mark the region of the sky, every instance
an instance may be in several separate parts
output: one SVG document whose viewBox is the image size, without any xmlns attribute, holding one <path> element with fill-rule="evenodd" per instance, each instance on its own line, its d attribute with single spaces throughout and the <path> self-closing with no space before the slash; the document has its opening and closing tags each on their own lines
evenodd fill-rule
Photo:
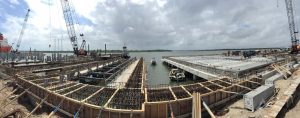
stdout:
<svg viewBox="0 0 300 118">
<path fill-rule="evenodd" d="M 69 0 L 76 12 L 77 19 L 75 30 L 77 34 L 83 33 L 85 39 L 89 45 L 90 49 L 103 49 L 106 43 L 108 49 L 121 49 L 124 44 L 130 49 L 150 50 L 155 49 L 186 50 L 222 49 L 229 48 L 259 48 L 282 47 L 289 47 L 291 44 L 285 5 L 284 0 L 184 0 Z M 0 32 L 6 36 L 10 44 L 17 42 L 27 9 L 31 9 L 26 29 L 19 50 L 29 50 L 30 48 L 38 50 L 72 50 L 71 42 L 68 37 L 67 31 L 63 16 L 60 0 L 0 0 Z M 295 1 L 295 19 L 299 30 L 300 16 L 300 1 Z M 82 44 L 82 38 L 78 36 L 78 45 Z"/>
</svg>

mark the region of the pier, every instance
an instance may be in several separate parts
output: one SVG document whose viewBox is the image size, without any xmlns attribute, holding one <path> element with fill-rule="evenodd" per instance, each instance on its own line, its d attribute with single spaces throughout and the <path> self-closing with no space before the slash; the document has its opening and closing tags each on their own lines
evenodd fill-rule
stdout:
<svg viewBox="0 0 300 118">
<path fill-rule="evenodd" d="M 261 68 L 266 67 L 271 64 L 275 62 L 279 62 L 284 60 L 282 59 L 276 59 L 278 60 L 268 58 L 260 57 L 251 58 L 247 59 L 243 59 L 243 58 L 238 56 L 234 57 L 220 56 L 176 56 L 174 57 L 163 57 L 162 60 L 163 62 L 172 67 L 178 68 L 185 71 L 186 72 L 193 74 L 193 80 L 197 77 L 199 77 L 207 80 L 214 79 L 218 77 L 229 76 L 227 77 L 236 78 L 242 78 L 250 75 L 259 73 Z"/>
</svg>

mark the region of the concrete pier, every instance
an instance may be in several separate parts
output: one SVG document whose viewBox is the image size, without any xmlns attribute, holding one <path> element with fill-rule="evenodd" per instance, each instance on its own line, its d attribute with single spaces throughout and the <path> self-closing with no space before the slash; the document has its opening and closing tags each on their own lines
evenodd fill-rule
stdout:
<svg viewBox="0 0 300 118">
<path fill-rule="evenodd" d="M 112 83 L 127 83 L 128 80 L 134 71 L 134 69 L 135 69 L 137 65 L 139 60 L 137 60 L 135 61 L 124 70 Z M 123 88 L 125 85 L 126 84 L 119 84 L 118 88 L 119 87 Z M 107 86 L 111 86 L 113 85 L 109 85 Z"/>
<path fill-rule="evenodd" d="M 227 76 L 235 78 L 241 78 L 246 76 L 249 74 L 253 74 L 258 73 L 258 69 L 265 67 L 277 61 L 281 61 L 284 59 L 276 59 L 278 60 L 262 57 L 255 57 L 247 59 L 243 59 L 242 57 L 238 57 L 216 56 L 179 56 L 177 57 L 163 57 L 162 61 L 174 67 L 175 67 L 179 68 L 196 76 L 209 80 L 213 78 L 224 76 Z"/>
</svg>

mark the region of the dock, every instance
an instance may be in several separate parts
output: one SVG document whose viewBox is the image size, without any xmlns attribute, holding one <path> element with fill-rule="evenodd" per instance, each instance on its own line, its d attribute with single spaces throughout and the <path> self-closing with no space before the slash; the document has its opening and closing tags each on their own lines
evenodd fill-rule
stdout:
<svg viewBox="0 0 300 118">
<path fill-rule="evenodd" d="M 242 59 L 244 58 L 237 56 L 238 57 L 217 56 L 179 56 L 163 57 L 162 60 L 163 62 L 172 67 L 178 68 L 185 71 L 190 73 L 193 74 L 193 78 L 198 77 L 208 80 L 213 79 L 219 77 L 226 76 L 234 78 L 241 78 L 248 74 L 248 75 L 258 73 L 257 69 L 265 67 L 275 62 L 282 61 L 284 60 L 282 59 L 278 59 L 276 60 L 268 58 L 261 57 L 257 57 L 248 59 Z"/>
<path fill-rule="evenodd" d="M 121 73 L 120 74 L 112 83 L 127 83 L 130 77 L 134 71 L 134 70 L 136 67 L 139 61 L 140 60 L 137 60 L 135 61 L 130 65 Z M 117 86 L 122 88 L 126 85 L 124 84 L 118 84 L 119 85 Z M 114 86 L 112 85 L 107 85 L 110 86 Z"/>
</svg>

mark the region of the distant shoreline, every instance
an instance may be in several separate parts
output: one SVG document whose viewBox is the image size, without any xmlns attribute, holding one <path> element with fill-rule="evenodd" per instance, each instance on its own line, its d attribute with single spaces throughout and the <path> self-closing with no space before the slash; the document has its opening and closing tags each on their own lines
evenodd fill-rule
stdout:
<svg viewBox="0 0 300 118">
<path fill-rule="evenodd" d="M 272 49 L 288 49 L 286 48 L 244 48 L 240 49 L 236 48 L 238 49 L 211 49 L 195 50 L 165 50 L 161 49 L 151 50 L 128 50 L 128 52 L 168 52 L 183 51 L 222 51 L 237 50 L 257 50 Z M 34 52 L 50 53 L 58 52 L 63 53 L 73 53 L 73 51 L 31 51 Z M 105 52 L 110 53 L 120 53 L 123 51 L 121 50 L 108 50 Z M 103 53 L 104 53 L 104 50 L 99 50 L 97 51 Z M 23 52 L 29 52 L 27 51 L 20 51 Z M 96 51 L 98 50 L 90 50 L 92 51 Z"/>
</svg>

